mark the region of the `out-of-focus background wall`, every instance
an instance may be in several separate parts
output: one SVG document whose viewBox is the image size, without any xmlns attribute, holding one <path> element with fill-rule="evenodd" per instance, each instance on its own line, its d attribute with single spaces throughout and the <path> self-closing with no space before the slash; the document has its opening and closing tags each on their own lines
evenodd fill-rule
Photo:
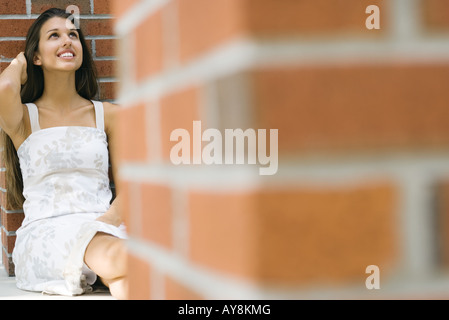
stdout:
<svg viewBox="0 0 449 320">
<path fill-rule="evenodd" d="M 168 299 L 449 298 L 449 2 L 445 0 L 88 0 L 70 2 L 82 8 L 81 27 L 85 29 L 102 76 L 105 95 L 101 98 L 115 101 L 123 107 L 117 125 L 121 136 L 116 149 L 120 164 L 118 191 L 124 196 L 123 211 L 129 233 L 130 298 L 135 299 Z M 178 142 L 170 140 L 171 132 L 181 128 L 190 132 L 192 155 L 197 149 L 193 121 L 201 121 L 201 130 L 216 129 L 223 133 L 223 156 L 225 152 L 224 129 L 278 129 L 278 172 L 267 177 L 259 174 L 261 165 L 239 165 L 173 164 L 170 154 Z M 0 50 L 2 67 L 13 58 L 23 42 L 25 26 L 42 8 L 38 4 L 65 7 L 68 1 L 17 1 L 6 6 L 6 1 L 0 0 Z M 2 203 L 3 254 L 7 262 L 13 247 L 14 226 L 20 225 L 20 213 Z M 365 10 L 372 4 L 379 8 L 380 29 L 368 29 L 366 23 L 375 12 Z M 114 56 L 118 56 L 117 73 L 113 70 Z M 113 42 L 117 42 L 116 52 L 112 52 Z M 115 76 L 119 81 L 114 93 Z"/>
</svg>

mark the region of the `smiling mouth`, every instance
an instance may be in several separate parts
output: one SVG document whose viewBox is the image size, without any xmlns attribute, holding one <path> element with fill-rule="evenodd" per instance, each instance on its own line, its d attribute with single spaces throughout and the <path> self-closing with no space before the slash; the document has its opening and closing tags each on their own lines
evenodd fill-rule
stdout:
<svg viewBox="0 0 449 320">
<path fill-rule="evenodd" d="M 71 59 L 75 57 L 75 55 L 73 53 L 68 52 L 58 55 L 59 58 L 66 59 Z"/>
</svg>

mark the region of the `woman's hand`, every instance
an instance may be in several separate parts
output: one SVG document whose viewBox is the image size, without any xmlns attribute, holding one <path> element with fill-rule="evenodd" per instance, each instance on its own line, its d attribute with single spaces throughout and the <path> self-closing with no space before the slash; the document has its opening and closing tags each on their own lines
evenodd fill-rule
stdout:
<svg viewBox="0 0 449 320">
<path fill-rule="evenodd" d="M 27 81 L 28 77 L 27 72 L 27 62 L 24 52 L 20 52 L 17 56 L 11 63 L 12 64 L 18 64 L 21 68 L 21 73 L 20 77 L 21 85 L 24 85 Z"/>
</svg>

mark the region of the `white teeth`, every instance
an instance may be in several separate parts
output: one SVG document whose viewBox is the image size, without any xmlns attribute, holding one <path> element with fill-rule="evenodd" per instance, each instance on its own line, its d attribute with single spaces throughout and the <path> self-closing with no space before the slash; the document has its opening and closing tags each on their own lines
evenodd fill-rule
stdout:
<svg viewBox="0 0 449 320">
<path fill-rule="evenodd" d="M 71 57 L 75 56 L 71 53 L 65 53 L 61 55 L 59 56 L 61 57 Z"/>
</svg>

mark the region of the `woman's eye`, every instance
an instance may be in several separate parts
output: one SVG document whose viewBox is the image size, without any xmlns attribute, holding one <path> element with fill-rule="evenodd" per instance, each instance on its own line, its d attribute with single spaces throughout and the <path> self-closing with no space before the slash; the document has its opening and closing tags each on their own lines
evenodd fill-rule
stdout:
<svg viewBox="0 0 449 320">
<path fill-rule="evenodd" d="M 58 37 L 58 34 L 56 33 L 54 33 L 50 35 L 50 38 L 57 37 Z"/>
<path fill-rule="evenodd" d="M 74 32 L 72 32 L 71 34 L 70 32 L 70 36 L 76 38 L 79 36 Z"/>
</svg>

